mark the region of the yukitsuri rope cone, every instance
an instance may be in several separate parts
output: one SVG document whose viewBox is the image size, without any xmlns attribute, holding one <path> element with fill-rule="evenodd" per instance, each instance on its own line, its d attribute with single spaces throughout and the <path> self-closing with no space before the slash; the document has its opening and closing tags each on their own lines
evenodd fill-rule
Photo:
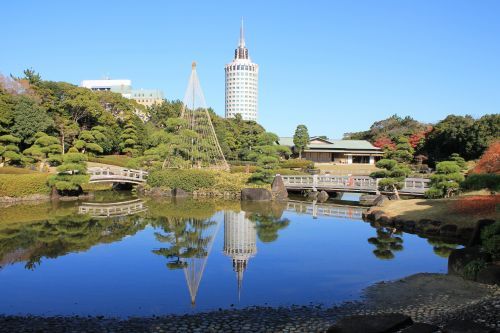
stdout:
<svg viewBox="0 0 500 333">
<path fill-rule="evenodd" d="M 215 132 L 205 101 L 196 70 L 196 63 L 192 62 L 192 69 L 188 85 L 183 102 L 183 107 L 181 117 L 185 122 L 181 130 L 184 149 L 182 156 L 186 163 L 182 164 L 182 167 L 193 168 L 203 168 L 229 171 L 229 166 L 225 158 L 217 138 Z M 172 163 L 166 161 L 168 166 L 173 167 Z"/>
</svg>

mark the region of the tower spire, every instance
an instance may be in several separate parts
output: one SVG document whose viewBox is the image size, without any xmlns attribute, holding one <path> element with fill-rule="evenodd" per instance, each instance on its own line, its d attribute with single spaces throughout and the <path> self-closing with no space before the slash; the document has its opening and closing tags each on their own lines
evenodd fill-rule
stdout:
<svg viewBox="0 0 500 333">
<path fill-rule="evenodd" d="M 241 48 L 245 48 L 244 30 L 244 27 L 243 16 L 241 19 L 240 33 L 240 37 L 239 46 Z"/>
</svg>

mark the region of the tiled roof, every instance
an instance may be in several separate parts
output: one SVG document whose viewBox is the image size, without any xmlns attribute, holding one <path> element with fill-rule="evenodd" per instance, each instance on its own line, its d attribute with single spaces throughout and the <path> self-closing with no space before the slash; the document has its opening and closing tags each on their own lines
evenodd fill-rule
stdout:
<svg viewBox="0 0 500 333">
<path fill-rule="evenodd" d="M 380 148 L 375 147 L 369 142 L 365 140 L 329 140 L 332 144 L 311 144 L 307 146 L 307 150 L 337 149 L 344 150 L 380 150 Z M 279 137 L 279 144 L 287 146 L 292 147 L 294 146 L 292 137 Z"/>
</svg>

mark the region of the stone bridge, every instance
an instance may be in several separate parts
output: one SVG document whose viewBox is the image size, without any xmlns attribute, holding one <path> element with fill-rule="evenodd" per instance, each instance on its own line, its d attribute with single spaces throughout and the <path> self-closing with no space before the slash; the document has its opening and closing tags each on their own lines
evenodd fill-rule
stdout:
<svg viewBox="0 0 500 333">
<path fill-rule="evenodd" d="M 381 193 L 390 194 L 393 192 L 387 191 L 380 191 L 378 185 L 379 179 L 374 178 L 367 176 L 336 176 L 328 175 L 282 175 L 283 182 L 287 190 L 303 190 L 339 192 L 348 192 L 371 193 L 377 194 Z M 430 179 L 420 178 L 405 178 L 403 187 L 398 193 L 402 195 L 423 196 L 429 187 Z"/>
<path fill-rule="evenodd" d="M 87 172 L 90 176 L 89 183 L 103 183 L 107 182 L 116 183 L 125 183 L 138 184 L 145 183 L 147 179 L 148 172 L 141 170 L 128 169 L 124 168 L 116 167 L 91 167 L 93 168 L 88 168 Z"/>
</svg>

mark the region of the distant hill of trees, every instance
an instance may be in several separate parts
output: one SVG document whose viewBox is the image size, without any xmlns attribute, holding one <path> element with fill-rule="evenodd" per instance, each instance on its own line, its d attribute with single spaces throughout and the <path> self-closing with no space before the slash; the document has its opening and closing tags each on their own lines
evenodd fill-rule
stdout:
<svg viewBox="0 0 500 333">
<path fill-rule="evenodd" d="M 423 156 L 431 162 L 445 160 L 454 153 L 458 154 L 468 160 L 479 158 L 493 141 L 500 139 L 500 114 L 491 115 L 485 115 L 478 119 L 468 116 L 449 115 L 444 119 L 435 124 L 422 123 L 408 116 L 403 118 L 395 115 L 383 120 L 375 122 L 367 131 L 348 133 L 344 134 L 344 139 L 358 139 L 367 140 L 376 146 L 388 150 L 395 150 L 399 139 L 404 136 L 415 151 L 415 156 Z"/>
</svg>

